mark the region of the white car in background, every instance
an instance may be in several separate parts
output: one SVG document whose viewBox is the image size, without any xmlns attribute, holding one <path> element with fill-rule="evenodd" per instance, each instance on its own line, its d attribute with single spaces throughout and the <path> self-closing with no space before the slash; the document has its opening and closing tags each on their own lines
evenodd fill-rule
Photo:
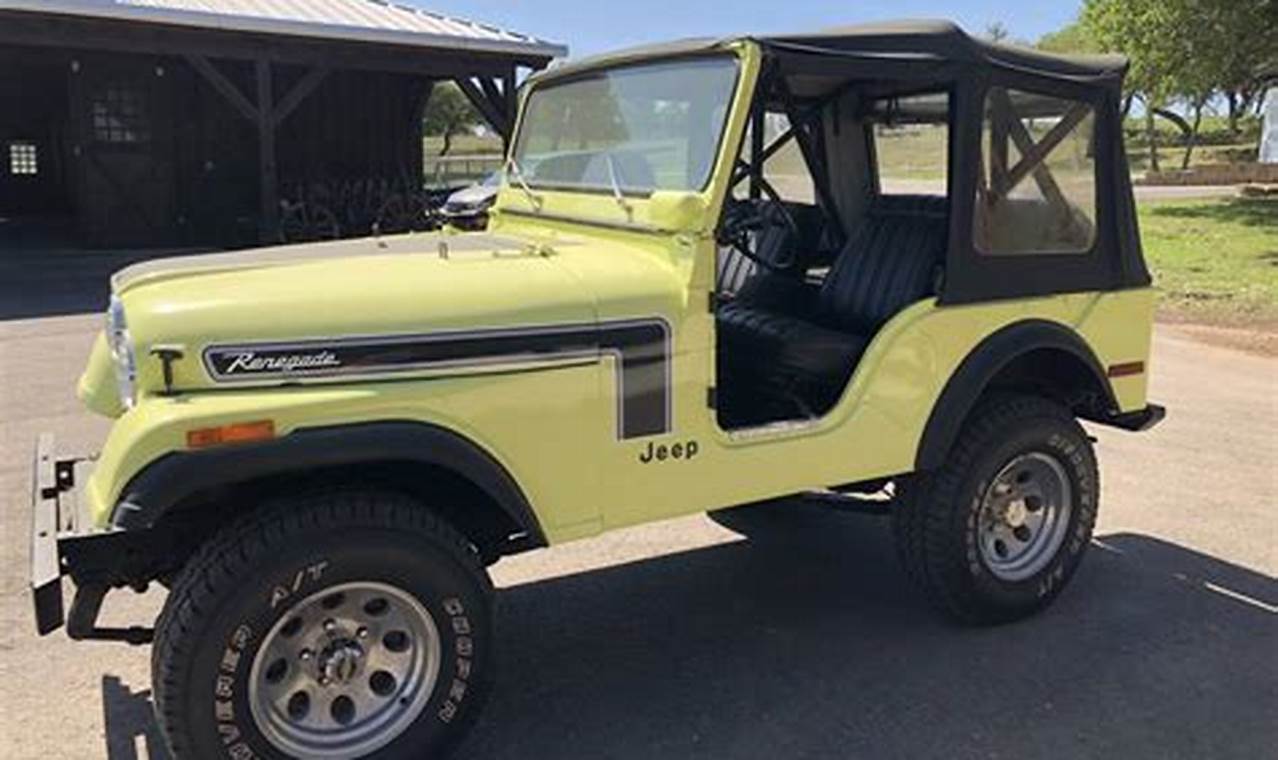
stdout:
<svg viewBox="0 0 1278 760">
<path fill-rule="evenodd" d="M 495 202 L 502 180 L 503 172 L 495 171 L 476 184 L 460 189 L 449 196 L 441 210 L 442 215 L 447 223 L 458 228 L 468 230 L 479 230 L 487 227 L 488 213 Z"/>
</svg>

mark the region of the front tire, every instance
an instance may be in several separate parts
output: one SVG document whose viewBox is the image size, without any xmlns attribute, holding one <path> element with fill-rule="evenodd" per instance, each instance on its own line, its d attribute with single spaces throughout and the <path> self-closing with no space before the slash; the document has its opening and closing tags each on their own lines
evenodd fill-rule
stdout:
<svg viewBox="0 0 1278 760">
<path fill-rule="evenodd" d="M 939 610 L 962 622 L 980 625 L 1007 622 L 1034 614 L 1052 603 L 1073 576 L 1089 544 L 1097 513 L 1099 478 L 1091 441 L 1069 411 L 1060 405 L 1039 397 L 1001 394 L 987 398 L 972 412 L 945 464 L 935 472 L 921 473 L 903 481 L 893 520 L 898 553 L 909 576 Z"/>
<path fill-rule="evenodd" d="M 455 743 L 478 714 L 492 682 L 492 590 L 480 559 L 463 537 L 417 502 L 394 494 L 339 492 L 310 499 L 293 499 L 263 508 L 219 533 L 192 558 L 176 582 L 158 622 L 152 663 L 157 715 L 174 758 L 396 758 L 439 757 Z"/>
</svg>

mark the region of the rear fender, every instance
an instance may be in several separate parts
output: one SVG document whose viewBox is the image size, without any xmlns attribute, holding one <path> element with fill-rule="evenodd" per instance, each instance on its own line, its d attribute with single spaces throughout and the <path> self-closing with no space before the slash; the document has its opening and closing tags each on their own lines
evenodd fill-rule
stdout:
<svg viewBox="0 0 1278 760">
<path fill-rule="evenodd" d="M 923 471 L 935 469 L 944 462 L 970 412 L 982 395 L 1009 365 L 1019 358 L 1036 351 L 1059 352 L 1078 361 L 1091 381 L 1091 388 L 1100 393 L 1102 408 L 1089 415 L 1102 422 L 1109 422 L 1118 416 L 1119 406 L 1105 372 L 1095 354 L 1078 333 L 1061 324 L 1044 320 L 1025 320 L 1004 327 L 985 338 L 969 353 L 949 380 L 934 406 L 926 424 L 916 457 L 916 469 Z"/>
</svg>

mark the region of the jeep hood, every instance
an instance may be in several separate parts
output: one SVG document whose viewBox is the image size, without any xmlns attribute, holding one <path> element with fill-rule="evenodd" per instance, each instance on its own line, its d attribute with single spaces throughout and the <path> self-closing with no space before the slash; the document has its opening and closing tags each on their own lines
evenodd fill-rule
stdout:
<svg viewBox="0 0 1278 760">
<path fill-rule="evenodd" d="M 152 260 L 121 271 L 111 281 L 121 302 L 136 355 L 138 389 L 144 393 L 165 389 L 162 349 L 181 354 L 171 365 L 171 388 L 181 391 L 238 384 L 276 384 L 388 373 L 458 371 L 430 345 L 424 362 L 421 341 L 444 336 L 501 336 L 574 326 L 578 331 L 577 361 L 590 352 L 589 341 L 579 337 L 597 322 L 596 295 L 601 284 L 609 293 L 669 290 L 670 272 L 651 254 L 608 251 L 605 259 L 626 258 L 626 266 L 604 268 L 583 262 L 601 255 L 590 239 L 562 239 L 552 245 L 484 234 L 437 234 L 277 248 L 246 252 Z M 121 411 L 104 400 L 116 386 L 106 341 L 100 339 L 80 387 L 80 396 L 95 410 L 109 415 Z M 541 343 L 507 341 L 499 346 L 505 359 L 538 353 Z"/>
<path fill-rule="evenodd" d="M 517 254 L 525 250 L 529 244 L 516 238 L 484 234 L 458 234 L 436 233 L 428 235 L 403 235 L 377 239 L 371 238 L 279 246 L 235 252 L 171 257 L 148 260 L 134 264 L 118 271 L 111 278 L 112 292 L 119 295 L 136 285 L 182 278 L 197 274 L 209 274 L 284 266 L 305 263 L 376 256 L 433 254 L 444 259 L 453 253 Z"/>
</svg>

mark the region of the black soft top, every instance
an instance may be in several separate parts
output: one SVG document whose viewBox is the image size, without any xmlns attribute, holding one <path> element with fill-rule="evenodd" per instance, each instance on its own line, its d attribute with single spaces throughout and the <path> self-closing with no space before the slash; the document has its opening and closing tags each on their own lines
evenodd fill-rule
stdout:
<svg viewBox="0 0 1278 760">
<path fill-rule="evenodd" d="M 1054 55 L 1023 47 L 990 42 L 972 37 L 951 21 L 910 20 L 845 26 L 808 34 L 786 35 L 760 38 L 765 45 L 784 50 L 832 55 L 884 55 L 892 57 L 923 57 L 1014 70 L 1025 73 L 1074 79 L 1121 79 L 1127 67 L 1127 59 L 1119 55 Z"/>
<path fill-rule="evenodd" d="M 555 78 L 596 68 L 656 57 L 687 55 L 715 50 L 741 40 L 752 40 L 778 53 L 863 59 L 916 60 L 970 65 L 1083 82 L 1119 84 L 1129 64 L 1122 55 L 1055 55 L 1017 46 L 994 43 L 972 37 L 955 23 L 938 20 L 906 20 L 843 26 L 810 33 L 764 36 L 745 35 L 722 38 L 694 38 L 630 48 L 580 59 L 535 75 L 537 79 Z"/>
<path fill-rule="evenodd" d="M 789 131 L 799 142 L 818 188 L 819 204 L 832 218 L 839 213 L 829 178 L 828 142 L 842 140 L 852 145 L 865 130 L 842 130 L 838 123 L 857 116 L 836 106 L 851 92 L 872 102 L 892 102 L 887 117 L 897 124 L 913 120 L 950 124 L 946 200 L 949 206 L 949 226 L 942 303 L 950 304 L 1068 292 L 1090 292 L 1149 286 L 1151 280 L 1143 259 L 1123 137 L 1121 87 L 1129 63 L 1121 56 L 1059 56 L 974 38 L 947 21 L 901 21 L 850 26 L 806 34 L 686 40 L 634 48 L 579 60 L 533 76 L 538 83 L 588 75 L 600 69 L 661 59 L 712 54 L 742 40 L 761 45 L 766 59 L 751 107 L 761 114 L 780 111 L 804 128 Z M 1087 252 L 1046 252 L 1033 255 L 985 255 L 974 244 L 976 196 L 984 171 L 985 126 L 993 117 L 988 95 L 997 89 L 1010 103 L 999 111 L 1002 124 L 1038 117 L 1066 124 L 1065 104 L 1077 115 L 1089 112 L 1095 116 L 1089 154 L 1095 163 L 1095 240 Z M 1016 147 L 1022 181 L 1044 160 L 1051 146 L 1025 134 Z M 876 115 L 868 111 L 859 115 L 863 123 Z"/>
</svg>

